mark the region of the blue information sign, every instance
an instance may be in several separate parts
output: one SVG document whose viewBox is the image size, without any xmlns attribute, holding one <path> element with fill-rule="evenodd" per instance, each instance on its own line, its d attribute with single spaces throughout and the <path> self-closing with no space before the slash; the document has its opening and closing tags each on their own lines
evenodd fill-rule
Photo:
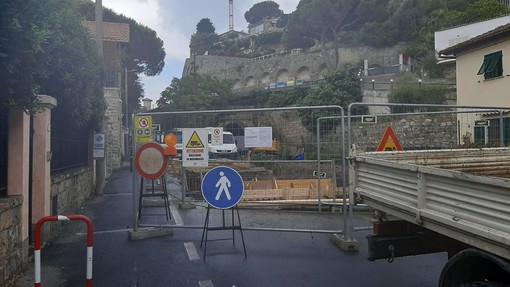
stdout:
<svg viewBox="0 0 510 287">
<path fill-rule="evenodd" d="M 244 184 L 243 180 L 237 171 L 229 167 L 224 166 L 220 166 L 212 169 L 207 172 L 203 179 L 201 188 L 204 199 L 213 207 L 221 209 L 227 209 L 236 205 L 242 198 L 244 191 Z"/>
</svg>

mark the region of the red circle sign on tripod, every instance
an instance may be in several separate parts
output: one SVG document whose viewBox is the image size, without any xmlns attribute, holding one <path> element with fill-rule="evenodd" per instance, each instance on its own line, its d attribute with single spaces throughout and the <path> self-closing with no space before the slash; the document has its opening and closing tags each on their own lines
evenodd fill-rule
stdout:
<svg viewBox="0 0 510 287">
<path fill-rule="evenodd" d="M 159 178 L 164 175 L 168 167 L 168 163 L 169 159 L 167 156 L 164 156 L 164 149 L 158 144 L 152 142 L 143 144 L 137 151 L 135 155 L 135 166 L 140 175 L 148 179 L 155 179 Z"/>
</svg>

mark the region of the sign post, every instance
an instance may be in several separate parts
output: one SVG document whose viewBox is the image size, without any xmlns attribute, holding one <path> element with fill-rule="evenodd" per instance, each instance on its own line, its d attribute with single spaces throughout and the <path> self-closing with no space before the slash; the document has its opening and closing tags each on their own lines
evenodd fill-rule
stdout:
<svg viewBox="0 0 510 287">
<path fill-rule="evenodd" d="M 169 157 L 164 155 L 164 151 L 163 147 L 156 143 L 150 142 L 142 145 L 137 151 L 135 155 L 135 165 L 136 169 L 141 176 L 140 191 L 138 205 L 138 219 L 141 218 L 143 202 L 143 197 L 152 196 L 162 197 L 165 204 L 165 214 L 168 221 L 170 218 L 170 203 L 168 197 L 168 191 L 167 191 L 165 174 L 168 166 Z M 152 180 L 152 193 L 144 193 L 144 179 Z M 162 193 L 156 193 L 154 187 L 154 181 L 159 178 L 161 178 Z"/>
<path fill-rule="evenodd" d="M 246 251 L 239 213 L 237 206 L 243 195 L 244 191 L 244 181 L 237 171 L 232 168 L 224 166 L 218 166 L 208 171 L 202 181 L 201 189 L 204 199 L 208 202 L 208 206 L 202 236 L 201 247 L 204 242 L 204 259 L 205 261 L 209 229 L 210 230 L 240 230 L 245 257 L 247 257 Z M 221 209 L 223 217 L 222 226 L 218 227 L 209 227 L 209 215 L 211 206 L 218 209 Z M 225 215 L 224 213 L 226 209 L 231 209 L 232 213 L 232 226 L 226 226 Z M 238 223 L 238 225 L 234 225 L 234 211 L 233 207 L 236 207 Z M 234 245 L 235 243 L 234 232 L 232 232 L 232 239 Z"/>
</svg>

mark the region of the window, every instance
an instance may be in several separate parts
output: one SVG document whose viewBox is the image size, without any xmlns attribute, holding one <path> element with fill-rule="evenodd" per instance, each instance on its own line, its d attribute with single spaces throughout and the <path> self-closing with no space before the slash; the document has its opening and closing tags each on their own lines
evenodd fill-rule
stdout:
<svg viewBox="0 0 510 287">
<path fill-rule="evenodd" d="M 503 142 L 503 146 L 510 146 L 510 117 L 504 117 L 503 120 L 503 129 L 500 128 L 500 119 L 498 118 L 488 119 L 487 125 L 482 126 L 475 123 L 474 128 L 474 142 L 481 145 L 488 145 L 498 147 L 501 145 L 501 141 Z M 503 136 L 501 136 L 501 131 L 503 132 Z"/>
<path fill-rule="evenodd" d="M 502 58 L 502 51 L 497 52 L 485 55 L 483 63 L 478 72 L 477 75 L 481 75 L 483 74 L 485 79 L 490 79 L 502 76 L 503 75 Z"/>
</svg>

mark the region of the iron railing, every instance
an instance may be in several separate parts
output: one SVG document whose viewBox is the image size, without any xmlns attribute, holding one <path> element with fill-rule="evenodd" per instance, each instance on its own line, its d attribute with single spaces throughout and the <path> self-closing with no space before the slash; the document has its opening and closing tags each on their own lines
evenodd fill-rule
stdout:
<svg viewBox="0 0 510 287">
<path fill-rule="evenodd" d="M 51 162 L 51 172 L 54 173 L 68 169 L 80 167 L 88 165 L 89 156 L 88 153 L 88 141 L 89 131 L 84 128 L 79 129 L 77 128 L 72 128 L 52 121 L 51 146 L 52 155 Z"/>
</svg>

